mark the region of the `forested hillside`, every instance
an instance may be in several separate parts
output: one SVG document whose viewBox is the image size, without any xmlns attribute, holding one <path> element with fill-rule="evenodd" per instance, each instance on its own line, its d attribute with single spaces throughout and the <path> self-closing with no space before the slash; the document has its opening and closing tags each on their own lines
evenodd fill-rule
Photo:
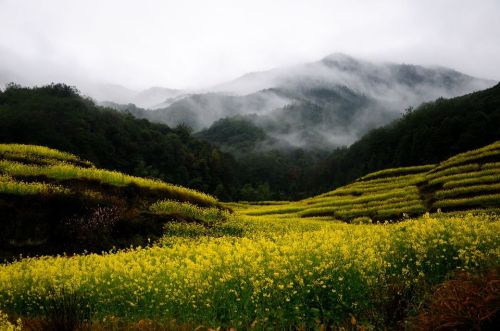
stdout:
<svg viewBox="0 0 500 331">
<path fill-rule="evenodd" d="M 338 150 L 330 155 L 329 160 L 321 165 L 321 169 L 317 169 L 316 183 L 322 191 L 347 183 L 358 177 L 373 171 L 395 167 L 437 163 L 453 155 L 483 146 L 500 139 L 500 83 L 489 89 L 450 99 L 438 99 L 433 102 L 426 103 L 415 109 L 410 109 L 399 119 L 381 128 L 374 129 L 348 148 Z"/>
<path fill-rule="evenodd" d="M 128 114 L 121 114 L 114 110 L 96 106 L 91 100 L 81 97 L 76 89 L 62 84 L 53 84 L 45 87 L 29 88 L 12 85 L 0 92 L 0 143 L 18 143 L 42 145 L 73 153 L 92 162 L 97 166 L 121 171 L 138 176 L 150 176 L 211 193 L 215 193 L 222 198 L 230 198 L 230 191 L 233 187 L 232 170 L 234 163 L 232 157 L 211 146 L 192 137 L 188 129 L 183 127 L 171 128 L 161 124 L 155 124 L 145 120 L 137 119 Z"/>
<path fill-rule="evenodd" d="M 426 67 L 414 65 L 370 62 L 336 52 L 318 61 L 247 74 L 235 80 L 201 91 L 194 91 L 168 98 L 162 103 L 147 111 L 129 107 L 133 115 L 171 126 L 182 124 L 190 126 L 196 132 L 206 129 L 221 119 L 244 115 L 271 138 L 267 143 L 280 141 L 272 147 L 278 149 L 289 146 L 298 147 L 308 150 L 318 148 L 329 149 L 351 144 L 371 129 L 376 128 L 398 118 L 403 109 L 442 97 L 450 98 L 491 87 L 495 82 L 473 77 L 451 69 L 440 67 Z M 113 105 L 120 109 L 124 106 Z"/>
</svg>

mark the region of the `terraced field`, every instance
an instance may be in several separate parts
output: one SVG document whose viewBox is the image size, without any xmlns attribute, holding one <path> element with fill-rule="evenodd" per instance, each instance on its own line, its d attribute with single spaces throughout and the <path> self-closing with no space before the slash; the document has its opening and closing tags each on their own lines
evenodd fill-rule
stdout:
<svg viewBox="0 0 500 331">
<path fill-rule="evenodd" d="M 487 209 L 500 207 L 500 141 L 483 148 L 458 155 L 436 165 L 428 165 L 388 169 L 369 174 L 344 187 L 310 198 L 296 202 L 242 203 L 229 205 L 241 213 L 250 216 L 269 216 L 287 218 L 299 217 L 304 218 L 319 217 L 354 222 L 397 220 L 420 215 L 426 212 L 463 210 L 475 208 Z"/>
<path fill-rule="evenodd" d="M 224 209 L 216 198 L 201 192 L 157 180 L 130 176 L 119 172 L 96 168 L 92 163 L 81 159 L 74 155 L 45 147 L 14 144 L 2 144 L 0 148 L 0 225 L 0 259 L 18 255 L 47 253 L 48 254 L 88 250 L 92 251 L 147 243 L 150 238 L 159 238 L 163 233 L 163 224 L 167 221 L 181 217 L 186 221 L 203 223 L 211 215 Z M 167 202 L 160 201 L 174 201 L 177 211 L 160 210 L 159 206 L 165 206 Z M 180 215 L 189 210 L 197 211 L 188 215 Z M 157 202 L 157 208 L 149 208 Z"/>
<path fill-rule="evenodd" d="M 460 210 L 474 208 L 489 208 L 500 207 L 500 141 L 483 148 L 457 155 L 440 164 L 426 174 L 422 183 L 420 183 L 422 190 L 427 193 L 427 203 L 432 210 L 440 209 L 445 210 Z"/>
<path fill-rule="evenodd" d="M 156 192 L 164 198 L 170 198 L 182 201 L 189 201 L 197 204 L 209 206 L 217 204 L 216 199 L 209 195 L 179 186 L 155 180 L 131 176 L 115 171 L 98 169 L 90 162 L 81 160 L 72 154 L 66 153 L 40 146 L 0 144 L 0 172 L 2 182 L 7 183 L 13 187 L 19 186 L 18 194 L 30 193 L 28 188 L 25 192 L 22 188 L 31 185 L 41 185 L 47 188 L 39 192 L 51 193 L 71 192 L 71 186 L 75 180 L 85 181 L 96 186 L 103 186 L 119 187 L 134 186 L 152 192 Z M 56 186 L 62 190 L 52 190 Z M 51 185 L 47 183 L 55 183 L 58 185 Z M 0 194 L 8 192 L 1 190 Z M 68 190 L 63 190 L 64 186 Z"/>
</svg>

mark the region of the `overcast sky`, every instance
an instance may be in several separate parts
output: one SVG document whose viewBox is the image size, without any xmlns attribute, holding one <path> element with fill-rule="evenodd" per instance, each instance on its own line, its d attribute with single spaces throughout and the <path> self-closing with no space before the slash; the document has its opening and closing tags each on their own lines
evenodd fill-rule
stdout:
<svg viewBox="0 0 500 331">
<path fill-rule="evenodd" d="M 207 86 L 235 78 L 247 72 L 317 60 L 332 52 L 341 52 L 366 59 L 421 64 L 443 65 L 480 77 L 500 80 L 500 0 L 396 0 L 392 1 L 274 0 L 163 0 L 0 0 L 0 73 L 26 77 L 37 83 L 55 81 L 76 82 L 84 80 L 119 84 L 133 88 L 156 86 L 179 88 Z"/>
</svg>

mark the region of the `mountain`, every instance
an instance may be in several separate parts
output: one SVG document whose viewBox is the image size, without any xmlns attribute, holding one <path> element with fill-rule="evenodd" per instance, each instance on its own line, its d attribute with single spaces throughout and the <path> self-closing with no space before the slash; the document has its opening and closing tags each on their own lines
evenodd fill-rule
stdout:
<svg viewBox="0 0 500 331">
<path fill-rule="evenodd" d="M 161 104 L 166 100 L 174 98 L 185 93 L 185 92 L 181 90 L 165 88 L 161 87 L 154 87 L 141 91 L 134 95 L 130 102 L 140 107 L 147 108 L 152 108 L 161 107 Z"/>
<path fill-rule="evenodd" d="M 121 110 L 126 110 L 134 116 L 174 127 L 181 124 L 191 127 L 195 133 L 203 131 L 220 119 L 245 116 L 257 127 L 265 132 L 268 140 L 258 146 L 271 146 L 279 149 L 293 147 L 312 149 L 328 149 L 351 144 L 368 131 L 398 118 L 403 110 L 440 97 L 450 98 L 486 88 L 495 85 L 493 81 L 479 79 L 443 67 L 425 67 L 405 64 L 375 63 L 341 54 L 332 54 L 319 61 L 247 74 L 232 81 L 202 90 L 180 90 L 158 87 L 141 90 L 131 89 L 121 85 L 97 83 L 68 76 L 67 81 L 78 86 L 84 95 L 88 95 L 97 102 Z M 16 76 L 12 69 L 25 64 L 13 55 L 7 58 L 8 70 L 0 69 L 0 83 L 14 82 L 30 86 L 54 76 L 49 72 L 28 78 Z M 214 126 L 212 133 L 219 128 Z"/>
<path fill-rule="evenodd" d="M 163 107 L 144 113 L 142 117 L 173 126 L 185 124 L 197 131 L 205 130 L 221 118 L 246 115 L 256 115 L 251 117 L 254 124 L 265 131 L 271 139 L 282 141 L 282 145 L 309 148 L 313 147 L 326 148 L 351 144 L 369 130 L 388 123 L 399 117 L 403 110 L 440 97 L 449 98 L 492 86 L 494 82 L 475 78 L 447 68 L 385 63 L 372 63 L 341 54 L 333 54 L 319 61 L 287 68 L 281 68 L 268 71 L 247 74 L 233 81 L 215 87 L 204 93 L 181 94 L 166 101 Z"/>
<path fill-rule="evenodd" d="M 0 45 L 0 89 L 4 88 L 8 83 L 13 83 L 25 86 L 43 86 L 55 82 L 63 82 L 67 85 L 72 86 L 77 86 L 83 95 L 89 96 L 97 102 L 113 102 L 119 104 L 127 104 L 132 103 L 143 108 L 152 108 L 168 99 L 187 93 L 184 91 L 160 87 L 153 87 L 143 90 L 130 88 L 119 84 L 113 84 L 94 80 L 77 66 L 70 64 L 43 60 L 37 61 L 30 61 L 22 55 L 6 48 Z"/>
<path fill-rule="evenodd" d="M 478 92 L 450 99 L 441 98 L 406 111 L 404 115 L 385 126 L 370 131 L 350 146 L 331 150 L 294 148 L 273 137 L 262 127 L 256 124 L 262 117 L 255 115 L 241 115 L 218 120 L 209 129 L 192 134 L 185 127 L 171 128 L 162 124 L 155 124 L 132 117 L 152 112 L 132 105 L 119 106 L 125 114 L 108 108 L 96 106 L 92 100 L 81 97 L 70 87 L 57 84 L 39 88 L 24 88 L 14 85 L 0 93 L 0 143 L 19 143 L 43 145 L 73 153 L 92 162 L 97 166 L 121 171 L 129 174 L 159 178 L 177 184 L 209 192 L 224 200 L 282 199 L 286 200 L 303 198 L 331 190 L 373 171 L 394 167 L 438 163 L 450 156 L 500 140 L 500 85 Z M 282 108 L 289 118 L 296 119 L 303 114 L 292 106 Z M 318 120 L 311 116 L 303 123 L 321 123 L 321 116 Z M 222 151 L 199 139 L 211 141 L 221 147 Z M 323 109 L 318 107 L 318 115 Z M 233 154 L 235 158 L 223 151 Z"/>
</svg>

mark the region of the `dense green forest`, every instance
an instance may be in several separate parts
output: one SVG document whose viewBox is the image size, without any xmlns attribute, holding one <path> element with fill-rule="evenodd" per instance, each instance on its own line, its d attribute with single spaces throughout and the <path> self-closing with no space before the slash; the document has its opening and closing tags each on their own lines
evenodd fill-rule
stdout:
<svg viewBox="0 0 500 331">
<path fill-rule="evenodd" d="M 451 99 L 440 99 L 406 111 L 401 118 L 388 125 L 371 131 L 351 146 L 328 151 L 323 149 L 304 149 L 273 145 L 272 140 L 247 117 L 226 118 L 214 123 L 212 127 L 193 136 L 189 128 L 182 126 L 174 128 L 135 118 L 131 114 L 97 106 L 89 99 L 81 97 L 76 89 L 60 84 L 30 89 L 10 84 L 0 95 L 0 142 L 44 145 L 73 153 L 93 162 L 98 166 L 122 171 L 133 175 L 154 177 L 214 194 L 223 200 L 264 200 L 275 199 L 294 200 L 331 190 L 370 172 L 391 167 L 436 163 L 458 153 L 483 146 L 500 138 L 500 84 L 486 90 Z"/>
<path fill-rule="evenodd" d="M 223 118 L 215 122 L 208 128 L 194 134 L 200 139 L 205 140 L 218 146 L 222 150 L 238 156 L 255 150 L 260 147 L 265 147 L 260 144 L 269 143 L 270 139 L 271 139 L 262 128 L 258 127 L 252 120 L 252 116 L 243 116 L 238 116 Z"/>
</svg>

